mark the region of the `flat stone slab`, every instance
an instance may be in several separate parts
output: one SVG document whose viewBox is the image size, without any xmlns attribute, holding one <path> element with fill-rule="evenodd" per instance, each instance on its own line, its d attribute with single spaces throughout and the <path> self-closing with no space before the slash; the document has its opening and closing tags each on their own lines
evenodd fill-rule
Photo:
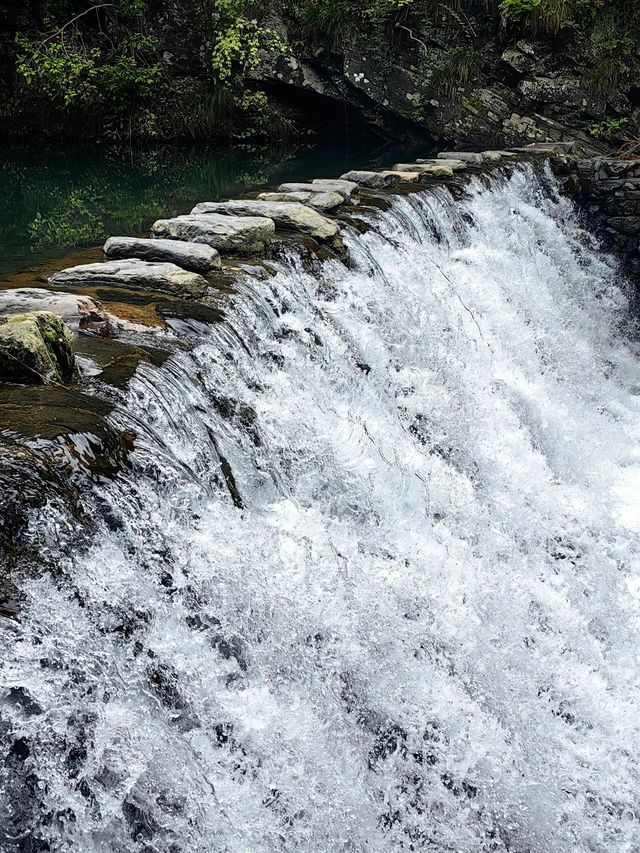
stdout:
<svg viewBox="0 0 640 853">
<path fill-rule="evenodd" d="M 398 184 L 400 179 L 391 172 L 378 172 L 359 170 L 352 170 L 342 175 L 340 180 L 346 180 L 368 188 L 379 189 L 388 189 Z"/>
<path fill-rule="evenodd" d="M 35 384 L 62 383 L 72 378 L 77 371 L 72 348 L 73 335 L 61 318 L 50 312 L 37 311 L 0 318 L 0 380 L 4 381 Z"/>
<path fill-rule="evenodd" d="M 312 179 L 312 186 L 322 187 L 329 191 L 333 191 L 345 194 L 349 197 L 358 190 L 358 184 L 355 182 L 343 179 Z"/>
<path fill-rule="evenodd" d="M 172 263 L 153 263 L 137 259 L 121 260 L 75 266 L 56 273 L 49 278 L 49 283 L 55 285 L 78 286 L 95 286 L 160 291 L 182 296 L 198 298 L 206 294 L 208 287 L 207 280 L 197 273 L 184 270 Z"/>
<path fill-rule="evenodd" d="M 150 231 L 154 237 L 194 242 L 211 246 L 221 253 L 244 255 L 265 254 L 275 233 L 275 224 L 272 219 L 261 216 L 234 216 L 210 213 L 205 215 L 187 215 L 155 221 Z"/>
<path fill-rule="evenodd" d="M 286 193 L 293 192 L 334 192 L 339 194 L 345 202 L 349 200 L 354 191 L 357 190 L 357 186 L 351 182 L 331 181 L 330 185 L 325 184 L 292 182 L 280 184 L 277 191 Z"/>
<path fill-rule="evenodd" d="M 449 152 L 445 151 L 437 154 L 437 160 L 458 160 L 471 165 L 480 165 L 484 162 L 482 154 L 475 152 Z"/>
<path fill-rule="evenodd" d="M 511 151 L 495 150 L 481 152 L 485 162 L 501 162 L 505 160 L 515 160 L 519 157 L 515 152 Z"/>
<path fill-rule="evenodd" d="M 462 172 L 467 170 L 468 166 L 466 163 L 461 160 L 453 159 L 444 161 L 433 158 L 429 158 L 427 159 L 419 159 L 416 161 L 418 165 L 423 165 L 440 166 L 444 164 L 452 168 L 454 172 Z"/>
<path fill-rule="evenodd" d="M 132 237 L 110 237 L 104 245 L 104 253 L 108 260 L 135 258 L 152 262 L 170 262 L 186 270 L 206 274 L 212 270 L 221 268 L 221 260 L 218 251 L 213 247 L 203 244 L 189 243 L 178 240 L 134 238 Z"/>
<path fill-rule="evenodd" d="M 94 323 L 107 323 L 107 317 L 100 304 L 88 295 L 51 291 L 40 288 L 18 288 L 0 291 L 0 317 L 28 312 L 41 311 L 49 312 L 59 317 L 73 329 L 90 327 Z"/>
<path fill-rule="evenodd" d="M 332 210 L 343 204 L 345 200 L 343 196 L 335 192 L 327 192 L 319 191 L 266 192 L 259 194 L 258 198 L 262 200 L 280 202 L 298 202 L 320 211 L 327 211 Z"/>
<path fill-rule="evenodd" d="M 419 173 L 421 179 L 425 176 L 430 176 L 436 178 L 440 178 L 453 177 L 454 173 L 454 168 L 447 162 L 441 161 L 434 163 L 398 164 L 393 166 L 393 171 L 410 171 Z"/>
<path fill-rule="evenodd" d="M 296 202 L 276 202 L 264 200 L 233 200 L 225 202 L 204 202 L 195 206 L 192 211 L 193 216 L 213 214 L 225 214 L 245 216 L 263 216 L 267 217 L 280 227 L 295 230 L 321 240 L 329 239 L 337 235 L 340 229 L 337 223 L 325 217 L 312 208 Z"/>
<path fill-rule="evenodd" d="M 417 182 L 420 176 L 420 173 L 416 171 L 408 171 L 386 170 L 379 174 L 395 176 L 399 182 L 406 182 L 410 183 Z"/>
</svg>

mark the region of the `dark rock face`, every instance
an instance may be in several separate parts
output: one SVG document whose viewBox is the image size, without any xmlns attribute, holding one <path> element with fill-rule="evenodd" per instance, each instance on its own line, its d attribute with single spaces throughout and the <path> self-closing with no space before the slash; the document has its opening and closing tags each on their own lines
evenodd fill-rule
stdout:
<svg viewBox="0 0 640 853">
<path fill-rule="evenodd" d="M 591 214 L 610 237 L 613 246 L 625 256 L 636 274 L 640 272 L 640 160 L 626 160 L 602 157 L 580 159 L 566 158 L 552 158 L 552 166 L 558 175 L 564 191 L 571 195 Z"/>
<path fill-rule="evenodd" d="M 77 373 L 72 347 L 72 333 L 59 317 L 49 312 L 37 311 L 32 313 L 16 314 L 0 319 L 0 379 L 11 382 L 24 382 L 34 384 L 62 383 L 72 378 Z"/>
</svg>

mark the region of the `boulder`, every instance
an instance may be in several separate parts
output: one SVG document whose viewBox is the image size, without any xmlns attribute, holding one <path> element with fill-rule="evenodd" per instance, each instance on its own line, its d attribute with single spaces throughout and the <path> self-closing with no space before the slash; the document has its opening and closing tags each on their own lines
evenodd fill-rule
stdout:
<svg viewBox="0 0 640 853">
<path fill-rule="evenodd" d="M 162 219 L 155 222 L 151 228 L 152 236 L 192 242 L 212 246 L 222 253 L 237 255 L 265 254 L 275 233 L 275 225 L 272 219 L 261 216 L 237 216 L 214 214 L 205 215 L 186 215 L 168 219 Z"/>
<path fill-rule="evenodd" d="M 72 347 L 73 334 L 60 318 L 51 312 L 37 311 L 0 318 L 0 380 L 5 381 L 39 384 L 62 383 L 71 379 L 77 373 Z"/>
<path fill-rule="evenodd" d="M 297 202 L 304 204 L 317 210 L 324 211 L 332 210 L 344 203 L 344 197 L 337 192 L 314 191 L 296 191 L 294 192 L 266 192 L 259 194 L 258 198 L 261 200 L 281 202 Z"/>
<path fill-rule="evenodd" d="M 278 192 L 282 192 L 286 193 L 293 192 L 334 192 L 338 194 L 346 201 L 350 199 L 352 194 L 358 187 L 351 182 L 333 181 L 323 184 L 317 184 L 314 180 L 314 183 L 287 183 L 281 184 L 278 188 Z"/>
<path fill-rule="evenodd" d="M 403 182 L 408 182 L 410 183 L 419 181 L 420 173 L 416 171 L 402 171 L 386 170 L 380 173 L 386 175 L 390 175 L 398 178 L 398 181 Z"/>
<path fill-rule="evenodd" d="M 100 303 L 86 295 L 52 291 L 41 288 L 19 288 L 0 291 L 0 315 L 4 316 L 28 312 L 41 311 L 49 312 L 58 316 L 74 330 L 83 329 L 89 329 L 100 332 L 106 331 L 109 324 L 109 319 L 103 310 Z"/>
<path fill-rule="evenodd" d="M 232 200 L 225 202 L 204 202 L 195 206 L 191 212 L 193 216 L 217 214 L 236 216 L 264 216 L 271 220 L 279 227 L 295 230 L 321 240 L 333 238 L 338 234 L 339 230 L 337 223 L 323 216 L 315 210 L 297 202 L 275 202 L 264 200 Z"/>
<path fill-rule="evenodd" d="M 437 154 L 437 160 L 458 160 L 471 165 L 481 165 L 483 162 L 483 155 L 476 152 L 449 152 L 445 151 Z"/>
<path fill-rule="evenodd" d="M 54 285 L 75 286 L 98 286 L 167 292 L 175 295 L 198 298 L 206 294 L 208 287 L 207 280 L 197 273 L 186 271 L 171 263 L 153 263 L 137 259 L 119 260 L 75 266 L 56 273 L 49 278 L 49 283 Z"/>
<path fill-rule="evenodd" d="M 177 240 L 132 238 L 133 237 L 110 237 L 104 245 L 104 254 L 109 259 L 122 259 L 134 258 L 154 262 L 170 262 L 186 270 L 206 274 L 212 270 L 221 268 L 221 261 L 218 251 L 210 245 L 191 243 Z"/>
<path fill-rule="evenodd" d="M 350 181 L 364 187 L 376 189 L 386 189 L 394 186 L 398 184 L 400 179 L 391 172 L 381 173 L 383 172 L 363 171 L 352 170 L 342 175 L 340 179 Z"/>
</svg>

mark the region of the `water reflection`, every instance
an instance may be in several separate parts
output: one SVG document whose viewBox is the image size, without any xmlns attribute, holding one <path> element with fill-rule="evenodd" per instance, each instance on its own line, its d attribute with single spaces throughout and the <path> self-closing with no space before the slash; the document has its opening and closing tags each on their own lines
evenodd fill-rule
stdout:
<svg viewBox="0 0 640 853">
<path fill-rule="evenodd" d="M 266 147 L 243 146 L 217 151 L 202 149 L 163 149 L 117 155 L 102 151 L 31 152 L 14 149 L 4 152 L 0 161 L 0 274 L 7 275 L 51 257 L 61 257 L 74 247 L 97 245 L 108 236 L 116 233 L 133 234 L 143 232 L 155 218 L 186 212 L 197 200 L 216 200 L 247 189 L 285 180 L 302 180 L 314 176 L 334 176 L 349 168 L 388 163 L 396 153 L 388 147 L 361 142 L 352 147 L 343 143 L 335 148 L 306 146 Z"/>
</svg>

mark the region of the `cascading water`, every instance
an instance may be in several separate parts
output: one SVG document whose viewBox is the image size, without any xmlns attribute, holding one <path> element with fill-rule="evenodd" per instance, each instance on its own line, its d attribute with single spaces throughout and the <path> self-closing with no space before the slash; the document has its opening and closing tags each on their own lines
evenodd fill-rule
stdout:
<svg viewBox="0 0 640 853">
<path fill-rule="evenodd" d="M 226 322 L 212 328 L 192 352 L 178 352 L 161 368 L 142 365 L 113 419 L 138 434 L 130 468 L 84 497 L 99 527 L 88 547 L 77 549 L 75 523 L 51 506 L 33 520 L 58 571 L 42 571 L 23 585 L 25 608 L 5 629 L 3 731 L 11 748 L 3 770 L 2 850 L 258 853 L 262 851 L 437 851 L 545 853 L 640 850 L 640 523 L 640 365 L 618 266 L 580 226 L 571 203 L 558 197 L 551 176 L 521 165 L 486 185 L 476 180 L 456 202 L 445 189 L 393 199 L 391 210 L 363 212 L 371 230 L 346 235 L 353 264 L 325 261 L 312 275 L 293 250 L 272 279 L 243 279 Z"/>
</svg>

